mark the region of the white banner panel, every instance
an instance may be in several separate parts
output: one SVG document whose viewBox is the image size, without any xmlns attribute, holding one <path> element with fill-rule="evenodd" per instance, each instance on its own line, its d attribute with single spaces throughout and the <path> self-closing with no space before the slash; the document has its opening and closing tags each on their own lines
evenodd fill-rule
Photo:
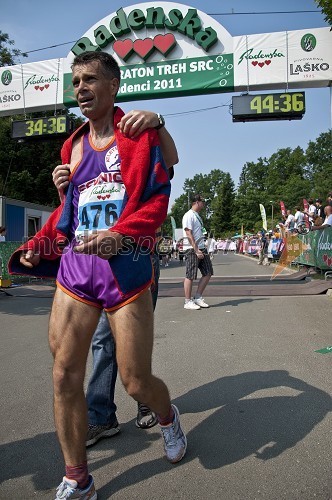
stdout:
<svg viewBox="0 0 332 500">
<path fill-rule="evenodd" d="M 0 116 L 24 113 L 24 109 L 27 113 L 55 109 L 55 105 L 59 109 L 63 108 L 63 59 L 54 59 L 45 61 L 39 62 L 0 68 Z"/>
<path fill-rule="evenodd" d="M 286 34 L 282 32 L 280 33 L 250 35 L 238 37 L 234 37 L 234 86 L 236 91 L 252 90 L 275 88 L 280 88 L 280 85 L 286 80 L 287 68 Z"/>
<path fill-rule="evenodd" d="M 328 86 L 332 78 L 332 33 L 329 28 L 312 29 L 234 37 L 234 91 L 247 91 L 249 85 L 249 90 L 283 89 L 287 88 L 287 84 L 290 89 L 299 88 Z"/>
<path fill-rule="evenodd" d="M 293 31 L 289 32 L 288 37 L 289 54 L 288 58 L 289 64 L 289 82 L 294 83 L 303 87 L 314 87 L 327 86 L 332 79 L 332 31 L 328 28 L 313 29 Z"/>
</svg>

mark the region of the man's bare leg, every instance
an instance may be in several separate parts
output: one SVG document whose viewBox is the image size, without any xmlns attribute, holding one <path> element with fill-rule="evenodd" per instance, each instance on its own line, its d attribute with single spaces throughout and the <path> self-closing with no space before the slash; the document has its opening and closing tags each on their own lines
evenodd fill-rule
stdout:
<svg viewBox="0 0 332 500">
<path fill-rule="evenodd" d="M 73 465 L 80 464 L 86 460 L 86 448 L 85 444 L 88 426 L 87 421 L 87 409 L 83 386 L 87 358 L 92 337 L 98 322 L 100 311 L 96 308 L 75 300 L 58 288 L 55 295 L 50 318 L 49 331 L 49 343 L 54 358 L 53 373 L 54 395 L 54 413 L 56 429 L 66 465 Z"/>
<path fill-rule="evenodd" d="M 190 300 L 192 295 L 192 290 L 193 280 L 191 280 L 187 278 L 185 278 L 184 281 L 184 289 L 185 299 Z"/>
<path fill-rule="evenodd" d="M 121 379 L 126 390 L 134 399 L 145 404 L 154 411 L 161 417 L 165 417 L 170 414 L 171 404 L 168 389 L 162 380 L 152 375 L 151 370 L 151 362 L 153 343 L 153 311 L 152 304 L 151 293 L 148 289 L 134 301 L 108 315 L 112 331 L 115 337 L 117 359 L 118 367 Z"/>
<path fill-rule="evenodd" d="M 205 289 L 211 277 L 210 273 L 209 275 L 203 276 L 200 279 L 199 284 L 198 282 L 197 293 L 198 295 L 202 296 Z"/>
</svg>

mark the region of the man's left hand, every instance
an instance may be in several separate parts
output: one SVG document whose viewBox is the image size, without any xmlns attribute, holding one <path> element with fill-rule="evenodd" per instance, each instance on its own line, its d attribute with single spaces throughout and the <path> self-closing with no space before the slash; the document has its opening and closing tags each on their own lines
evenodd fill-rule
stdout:
<svg viewBox="0 0 332 500">
<path fill-rule="evenodd" d="M 118 252 L 122 247 L 122 243 L 123 235 L 119 233 L 106 230 L 100 231 L 83 238 L 83 242 L 73 248 L 76 253 L 89 254 L 96 255 L 101 258 L 107 260 L 118 253 Z"/>
<path fill-rule="evenodd" d="M 153 112 L 149 111 L 132 110 L 124 115 L 118 125 L 118 127 L 123 134 L 131 138 L 135 138 L 143 131 L 148 128 L 153 128 L 158 126 L 159 122 L 157 114 Z"/>
</svg>

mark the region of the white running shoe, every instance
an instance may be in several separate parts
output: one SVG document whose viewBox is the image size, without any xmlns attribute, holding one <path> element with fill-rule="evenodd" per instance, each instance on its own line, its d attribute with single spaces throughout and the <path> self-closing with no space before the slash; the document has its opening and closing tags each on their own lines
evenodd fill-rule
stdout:
<svg viewBox="0 0 332 500">
<path fill-rule="evenodd" d="M 195 298 L 193 299 L 194 303 L 202 308 L 208 308 L 209 306 L 205 301 L 203 297 L 199 297 L 201 298 Z"/>
<path fill-rule="evenodd" d="M 75 480 L 71 480 L 64 476 L 61 484 L 57 487 L 55 500 L 64 499 L 62 500 L 69 499 L 94 500 L 97 500 L 97 493 L 95 489 L 94 482 L 92 477 L 90 474 L 89 479 L 89 483 L 85 489 L 79 489 Z"/>
<path fill-rule="evenodd" d="M 187 446 L 187 440 L 185 435 L 181 427 L 180 422 L 180 417 L 179 412 L 176 406 L 172 404 L 172 406 L 174 413 L 174 419 L 172 423 L 166 426 L 160 426 L 160 427 L 164 441 L 164 448 L 167 460 L 172 463 L 176 463 L 180 461 L 184 456 L 186 452 Z"/>
<path fill-rule="evenodd" d="M 200 308 L 200 306 L 195 303 L 194 300 L 190 300 L 184 304 L 184 308 L 190 310 L 199 310 Z"/>
</svg>

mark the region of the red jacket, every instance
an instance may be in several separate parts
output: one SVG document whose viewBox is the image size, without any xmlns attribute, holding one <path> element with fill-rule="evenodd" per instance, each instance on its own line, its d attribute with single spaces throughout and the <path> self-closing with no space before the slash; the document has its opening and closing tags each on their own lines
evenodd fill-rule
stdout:
<svg viewBox="0 0 332 500">
<path fill-rule="evenodd" d="M 121 214 L 117 222 L 110 230 L 133 238 L 136 243 L 152 249 L 156 230 L 163 222 L 166 217 L 170 190 L 170 182 L 167 168 L 162 158 L 157 132 L 153 129 L 149 129 L 143 132 L 138 138 L 132 139 L 125 137 L 119 130 L 117 126 L 124 113 L 120 108 L 115 108 L 114 121 L 114 131 L 121 160 L 121 172 L 126 191 Z M 60 206 L 53 212 L 44 226 L 34 237 L 24 244 L 11 256 L 8 267 L 11 274 L 25 274 L 37 276 L 56 276 L 61 254 L 61 247 L 68 236 L 72 218 L 72 195 L 73 185 L 70 183 L 65 197 Z M 62 164 L 70 163 L 73 140 L 88 130 L 90 122 L 86 122 L 65 141 L 61 151 Z M 30 249 L 41 256 L 41 263 L 32 269 L 27 268 L 19 263 L 20 253 Z"/>
</svg>

